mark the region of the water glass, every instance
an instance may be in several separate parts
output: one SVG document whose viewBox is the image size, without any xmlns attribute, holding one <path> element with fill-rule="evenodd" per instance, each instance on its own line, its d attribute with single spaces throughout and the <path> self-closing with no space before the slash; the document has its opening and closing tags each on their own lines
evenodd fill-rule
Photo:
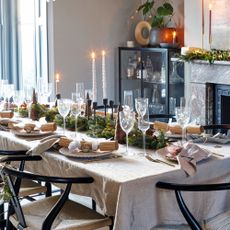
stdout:
<svg viewBox="0 0 230 230">
<path fill-rule="evenodd" d="M 149 115 L 148 110 L 143 116 L 139 116 L 138 119 L 138 128 L 142 131 L 143 137 L 143 151 L 145 156 L 147 155 L 146 150 L 146 132 L 150 127 L 149 119 Z"/>
<path fill-rule="evenodd" d="M 66 125 L 65 120 L 67 115 L 69 114 L 71 105 L 71 100 L 69 99 L 59 99 L 58 102 L 58 110 L 59 114 L 63 117 L 63 123 L 64 127 L 62 128 L 64 128 L 63 133 L 65 134 Z"/>
<path fill-rule="evenodd" d="M 128 135 L 132 129 L 134 125 L 135 119 L 135 112 L 131 111 L 129 107 L 128 106 L 124 106 L 123 111 L 122 111 L 119 113 L 120 125 L 123 130 L 126 134 L 126 155 L 129 155 L 128 150 Z"/>
<path fill-rule="evenodd" d="M 84 87 L 84 83 L 82 82 L 77 82 L 76 85 L 76 91 L 77 97 L 82 98 L 84 100 L 85 97 L 84 96 L 85 92 Z"/>
<path fill-rule="evenodd" d="M 134 108 L 133 103 L 133 91 L 131 90 L 125 90 L 124 93 L 124 103 L 122 103 L 126 106 L 127 106 L 132 110 L 133 110 L 133 106 Z"/>
<path fill-rule="evenodd" d="M 148 109 L 148 98 L 135 98 L 135 107 L 137 112 L 140 117 L 143 117 L 146 113 Z"/>
<path fill-rule="evenodd" d="M 179 106 L 181 107 L 176 107 L 175 112 L 177 123 L 181 126 L 182 130 L 182 143 L 185 142 L 186 138 L 186 127 L 190 120 L 190 113 L 188 107 L 183 107 Z"/>
</svg>

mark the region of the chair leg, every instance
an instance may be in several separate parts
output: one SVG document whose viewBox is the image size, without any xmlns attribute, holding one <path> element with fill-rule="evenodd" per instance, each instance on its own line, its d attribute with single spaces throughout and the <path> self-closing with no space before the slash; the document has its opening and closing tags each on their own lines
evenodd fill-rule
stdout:
<svg viewBox="0 0 230 230">
<path fill-rule="evenodd" d="M 5 215 L 4 210 L 5 210 L 4 207 L 4 203 L 0 205 L 0 229 L 3 230 L 4 230 L 4 229 L 6 225 L 6 221 L 4 217 L 4 213 Z"/>
<path fill-rule="evenodd" d="M 46 193 L 46 197 L 50 197 L 52 194 L 51 183 L 46 182 L 45 185 L 47 189 Z"/>
<path fill-rule="evenodd" d="M 92 208 L 95 212 L 96 210 L 96 203 L 92 198 Z"/>
</svg>

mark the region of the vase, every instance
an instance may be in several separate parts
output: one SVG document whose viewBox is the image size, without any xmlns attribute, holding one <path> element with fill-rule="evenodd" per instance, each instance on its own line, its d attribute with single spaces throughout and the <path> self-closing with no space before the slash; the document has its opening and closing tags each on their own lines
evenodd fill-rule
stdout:
<svg viewBox="0 0 230 230">
<path fill-rule="evenodd" d="M 157 28 L 152 28 L 150 31 L 149 44 L 152 46 L 159 46 L 159 45 L 161 42 L 161 37 L 162 37 L 161 33 L 161 29 Z"/>
</svg>

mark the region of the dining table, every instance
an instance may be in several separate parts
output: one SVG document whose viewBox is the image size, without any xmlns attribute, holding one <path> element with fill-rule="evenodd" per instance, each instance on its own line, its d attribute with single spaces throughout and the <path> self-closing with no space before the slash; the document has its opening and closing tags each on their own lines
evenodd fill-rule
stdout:
<svg viewBox="0 0 230 230">
<path fill-rule="evenodd" d="M 67 177 L 73 177 L 90 176 L 94 178 L 94 183 L 90 184 L 72 185 L 71 193 L 84 196 L 91 197 L 103 213 L 114 218 L 114 230 L 149 230 L 155 226 L 161 224 L 182 224 L 186 223 L 177 205 L 175 195 L 172 191 L 168 191 L 160 189 L 155 186 L 158 181 L 162 181 L 191 184 L 192 183 L 216 183 L 229 182 L 230 178 L 230 144 L 218 145 L 210 143 L 198 143 L 200 147 L 207 149 L 212 153 L 210 157 L 196 164 L 196 172 L 193 176 L 189 176 L 182 170 L 178 164 L 169 165 L 159 162 L 154 162 L 147 159 L 140 148 L 129 147 L 129 151 L 130 155 L 125 155 L 125 146 L 119 144 L 119 149 L 114 153 L 115 157 L 84 159 L 73 157 L 69 157 L 54 149 L 49 149 L 42 153 L 42 161 L 36 162 L 26 162 L 26 170 L 43 175 L 47 175 Z M 195 193 L 187 192 L 184 196 L 188 206 L 194 215 L 199 220 L 212 217 L 230 208 L 230 191 L 219 191 L 206 193 L 202 192 Z M 41 140 L 33 138 L 27 138 L 19 137 L 12 132 L 0 131 L 0 149 L 5 150 L 22 150 L 32 148 L 41 144 Z M 59 128 L 55 133 L 55 135 L 63 131 Z M 149 154 L 156 154 L 154 150 L 149 150 Z M 74 134 L 68 131 L 69 136 Z"/>
</svg>

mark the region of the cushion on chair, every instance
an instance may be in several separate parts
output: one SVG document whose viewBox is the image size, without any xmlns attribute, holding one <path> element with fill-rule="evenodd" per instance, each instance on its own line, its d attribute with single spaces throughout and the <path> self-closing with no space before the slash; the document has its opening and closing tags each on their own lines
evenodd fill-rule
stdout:
<svg viewBox="0 0 230 230">
<path fill-rule="evenodd" d="M 52 229 L 59 230 L 66 229 L 70 230 L 72 229 L 85 230 L 96 229 L 102 227 L 108 226 L 112 224 L 111 219 L 100 214 L 82 205 L 72 201 L 68 200 L 56 218 L 52 226 Z M 61 196 L 55 196 L 32 202 L 22 206 L 23 211 L 28 228 L 25 229 L 32 229 L 34 230 L 41 229 L 41 227 L 45 217 L 52 208 L 59 198 Z M 12 224 L 16 227 L 18 226 L 18 222 L 15 214 L 9 217 Z"/>
<path fill-rule="evenodd" d="M 204 221 L 204 225 L 206 230 L 229 230 L 230 228 L 230 209 L 229 211 L 222 213 L 216 216 Z"/>
<path fill-rule="evenodd" d="M 38 183 L 31 180 L 23 179 L 21 185 L 19 193 L 20 198 L 21 197 L 28 196 L 32 194 L 41 193 L 45 193 L 47 189 L 46 187 L 41 185 Z"/>
</svg>

